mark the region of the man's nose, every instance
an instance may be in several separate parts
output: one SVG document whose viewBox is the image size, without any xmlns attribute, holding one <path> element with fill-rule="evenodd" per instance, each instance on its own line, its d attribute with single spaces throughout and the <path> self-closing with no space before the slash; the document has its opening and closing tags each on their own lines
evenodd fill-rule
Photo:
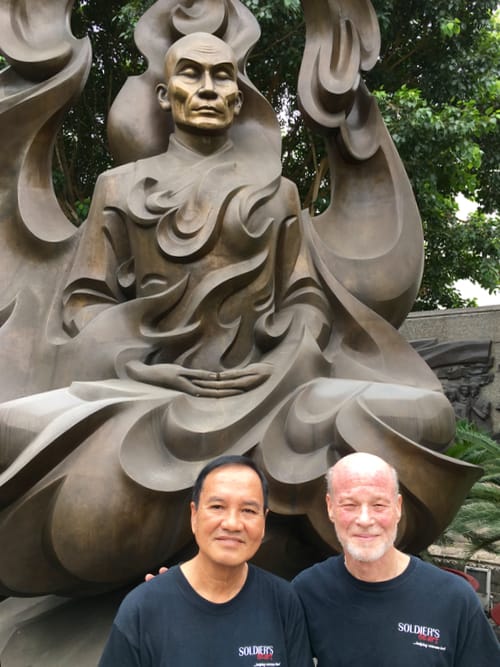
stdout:
<svg viewBox="0 0 500 667">
<path fill-rule="evenodd" d="M 232 510 L 228 509 L 224 516 L 223 522 L 223 526 L 225 529 L 235 531 L 241 529 L 241 521 L 239 513 L 237 510 Z"/>
<path fill-rule="evenodd" d="M 364 525 L 368 524 L 372 522 L 372 516 L 369 507 L 365 505 L 361 505 L 357 519 L 357 523 Z"/>
</svg>

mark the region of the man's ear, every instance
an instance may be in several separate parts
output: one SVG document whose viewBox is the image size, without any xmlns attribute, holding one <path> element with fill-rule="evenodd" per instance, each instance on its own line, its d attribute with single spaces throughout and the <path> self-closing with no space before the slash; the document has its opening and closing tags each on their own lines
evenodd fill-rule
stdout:
<svg viewBox="0 0 500 667">
<path fill-rule="evenodd" d="M 397 501 L 398 524 L 401 519 L 403 504 L 403 499 L 401 494 L 398 494 Z"/>
<path fill-rule="evenodd" d="M 190 517 L 191 524 L 191 529 L 193 533 L 194 534 L 196 530 L 197 522 L 196 523 L 197 513 L 197 509 L 195 504 L 192 500 L 190 503 L 190 508 L 191 518 Z"/>
<path fill-rule="evenodd" d="M 334 515 L 333 502 L 331 496 L 327 492 L 326 496 L 325 501 L 326 499 L 327 512 L 329 519 L 332 523 L 336 523 L 334 521 Z"/>
<path fill-rule="evenodd" d="M 168 88 L 166 84 L 161 83 L 156 86 L 155 90 L 159 104 L 162 110 L 167 111 L 171 110 L 171 105 L 168 96 Z"/>
<path fill-rule="evenodd" d="M 261 542 L 262 542 L 265 536 L 266 521 L 269 513 L 269 509 L 267 507 L 264 511 L 264 524 L 261 538 Z"/>
</svg>

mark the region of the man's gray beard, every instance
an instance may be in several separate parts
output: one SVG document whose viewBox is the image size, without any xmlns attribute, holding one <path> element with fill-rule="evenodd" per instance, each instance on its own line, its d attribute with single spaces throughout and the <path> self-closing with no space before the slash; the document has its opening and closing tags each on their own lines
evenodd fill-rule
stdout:
<svg viewBox="0 0 500 667">
<path fill-rule="evenodd" d="M 383 557 L 388 550 L 393 546 L 397 535 L 397 525 L 392 534 L 386 541 L 382 542 L 379 546 L 366 549 L 364 548 L 355 546 L 349 541 L 342 543 L 343 549 L 355 560 L 368 563 L 376 561 Z"/>
</svg>

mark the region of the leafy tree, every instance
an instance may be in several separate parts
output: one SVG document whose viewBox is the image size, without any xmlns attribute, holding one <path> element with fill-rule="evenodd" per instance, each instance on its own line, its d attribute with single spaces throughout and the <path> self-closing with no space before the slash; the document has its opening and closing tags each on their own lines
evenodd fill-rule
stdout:
<svg viewBox="0 0 500 667">
<path fill-rule="evenodd" d="M 500 20 L 494 0 L 372 0 L 381 24 L 382 46 L 380 61 L 365 77 L 378 102 L 411 179 L 424 224 L 426 243 L 426 270 L 415 309 L 474 305 L 464 301 L 453 286 L 458 278 L 471 278 L 492 292 L 500 283 L 500 233 L 499 226 L 500 172 L 497 165 L 500 148 L 500 84 L 497 71 L 500 60 Z M 91 76 L 80 103 L 72 110 L 57 144 L 55 182 L 62 203 L 75 221 L 85 216 L 96 175 L 111 165 L 105 141 L 105 118 L 111 102 L 127 76 L 140 72 L 145 63 L 133 44 L 132 27 L 153 0 L 106 0 L 81 0 L 74 11 L 73 24 L 76 35 L 90 34 L 95 54 Z M 305 129 L 298 112 L 295 91 L 304 38 L 303 18 L 299 0 L 243 0 L 260 21 L 263 35 L 249 61 L 249 75 L 277 111 L 282 122 L 284 173 L 298 185 L 304 205 L 322 211 L 329 197 L 325 171 L 326 164 L 321 140 Z M 456 197 L 461 192 L 479 206 L 465 221 L 459 219 Z"/>
</svg>

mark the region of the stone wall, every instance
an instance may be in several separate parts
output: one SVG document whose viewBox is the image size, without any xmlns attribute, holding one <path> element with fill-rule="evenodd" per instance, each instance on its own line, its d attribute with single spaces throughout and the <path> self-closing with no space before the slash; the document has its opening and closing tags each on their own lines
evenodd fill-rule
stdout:
<svg viewBox="0 0 500 667">
<path fill-rule="evenodd" d="M 458 410 L 462 406 L 463 416 L 467 416 L 489 431 L 499 440 L 500 434 L 500 305 L 473 308 L 429 311 L 411 313 L 401 328 L 401 333 L 417 346 L 417 350 L 424 340 L 431 348 L 433 339 L 435 347 L 434 362 L 429 362 L 441 379 L 445 377 L 450 379 L 443 382 L 457 386 L 467 390 L 473 387 L 472 395 L 468 396 L 468 407 L 465 398 L 459 397 L 456 403 L 450 398 Z M 489 341 L 489 365 L 485 362 L 484 357 Z M 448 345 L 445 360 L 442 347 L 446 343 L 455 345 Z M 439 369 L 434 368 L 434 363 L 442 364 Z"/>
</svg>

